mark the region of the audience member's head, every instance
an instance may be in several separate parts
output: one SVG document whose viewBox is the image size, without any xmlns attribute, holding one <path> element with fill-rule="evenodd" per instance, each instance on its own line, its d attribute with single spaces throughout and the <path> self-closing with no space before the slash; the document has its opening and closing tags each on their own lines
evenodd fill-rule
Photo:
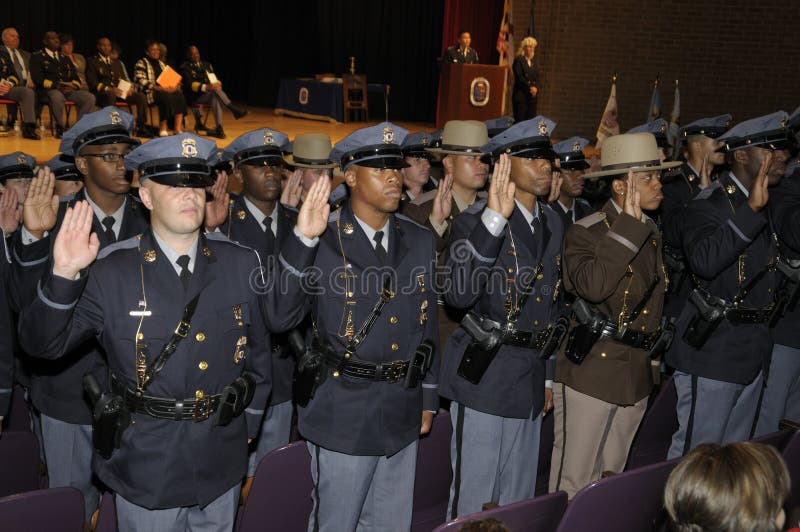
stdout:
<svg viewBox="0 0 800 532">
<path fill-rule="evenodd" d="M 718 532 L 757 531 L 769 532 L 781 530 L 786 518 L 782 507 L 790 492 L 790 481 L 786 465 L 775 449 L 765 445 L 745 442 L 726 445 L 702 444 L 689 453 L 673 471 L 667 482 L 665 492 L 665 506 L 670 518 L 672 530 L 679 532 L 696 532 L 713 531 Z"/>
<path fill-rule="evenodd" d="M 509 528 L 499 520 L 492 518 L 488 518 L 476 521 L 470 521 L 466 523 L 459 528 L 459 532 L 511 532 Z"/>
<path fill-rule="evenodd" d="M 110 57 L 112 52 L 112 44 L 110 40 L 106 37 L 100 37 L 97 42 L 97 49 L 100 54 L 106 57 Z"/>
<path fill-rule="evenodd" d="M 111 57 L 111 59 L 119 59 L 122 53 L 122 50 L 120 45 L 116 42 L 112 42 L 111 45 L 111 51 L 109 57 Z"/>
<path fill-rule="evenodd" d="M 61 43 L 57 32 L 53 31 L 47 31 L 44 35 L 43 39 L 43 43 L 45 47 L 49 50 L 53 52 L 59 52 Z"/>
<path fill-rule="evenodd" d="M 74 49 L 74 39 L 70 34 L 66 33 L 59 34 L 60 48 L 60 52 L 67 56 L 72 56 Z"/>
<path fill-rule="evenodd" d="M 159 42 L 158 45 L 160 52 L 160 58 L 162 62 L 166 62 L 167 60 L 168 49 L 166 45 L 163 43 Z"/>
<path fill-rule="evenodd" d="M 15 49 L 19 47 L 19 35 L 16 29 L 12 27 L 7 27 L 2 30 L 1 38 L 4 46 L 6 46 L 11 49 Z"/>
<path fill-rule="evenodd" d="M 147 40 L 145 43 L 145 52 L 148 57 L 154 60 L 162 59 L 161 50 L 158 42 L 154 40 Z"/>
<path fill-rule="evenodd" d="M 190 45 L 187 49 L 187 53 L 186 58 L 190 61 L 194 63 L 199 63 L 201 59 L 200 53 L 198 48 L 194 45 Z"/>
</svg>

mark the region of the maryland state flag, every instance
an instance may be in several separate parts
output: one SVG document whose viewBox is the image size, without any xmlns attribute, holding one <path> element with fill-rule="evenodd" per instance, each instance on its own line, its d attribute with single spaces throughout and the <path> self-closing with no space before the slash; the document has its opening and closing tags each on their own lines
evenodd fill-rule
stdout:
<svg viewBox="0 0 800 532">
<path fill-rule="evenodd" d="M 511 65 L 513 52 L 513 27 L 511 23 L 512 0 L 505 0 L 502 20 L 496 43 L 496 49 L 499 54 L 499 66 L 506 66 Z"/>
<path fill-rule="evenodd" d="M 616 94 L 616 74 L 612 80 L 612 84 L 610 94 L 603 114 L 597 132 L 597 141 L 595 146 L 599 151 L 604 140 L 609 137 L 620 134 L 620 128 L 617 119 L 618 112 Z"/>
<path fill-rule="evenodd" d="M 647 120 L 648 123 L 653 121 L 661 117 L 661 103 L 659 87 L 659 79 L 660 78 L 656 77 L 650 103 L 648 119 Z"/>
<path fill-rule="evenodd" d="M 676 153 L 673 153 L 673 158 L 677 159 L 680 143 L 679 135 L 680 125 L 680 102 L 679 83 L 677 79 L 675 81 L 675 88 L 673 106 L 670 118 L 670 123 L 668 127 L 667 136 L 670 143 Z"/>
</svg>

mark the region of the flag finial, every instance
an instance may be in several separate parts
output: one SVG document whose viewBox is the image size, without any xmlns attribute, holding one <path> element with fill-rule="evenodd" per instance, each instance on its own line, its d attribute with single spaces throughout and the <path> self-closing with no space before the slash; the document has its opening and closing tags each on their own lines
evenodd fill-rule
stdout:
<svg viewBox="0 0 800 532">
<path fill-rule="evenodd" d="M 617 72 L 614 72 L 612 76 L 612 83 L 616 83 L 617 77 Z"/>
</svg>

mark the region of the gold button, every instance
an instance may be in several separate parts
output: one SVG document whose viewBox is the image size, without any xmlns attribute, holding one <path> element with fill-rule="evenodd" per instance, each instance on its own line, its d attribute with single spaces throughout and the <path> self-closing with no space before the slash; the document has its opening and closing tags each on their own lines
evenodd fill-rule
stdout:
<svg viewBox="0 0 800 532">
<path fill-rule="evenodd" d="M 208 363 L 205 361 L 200 361 L 198 365 L 199 369 L 203 371 L 205 371 L 208 367 Z"/>
<path fill-rule="evenodd" d="M 508 268 L 508 273 L 514 273 L 514 269 L 512 268 Z"/>
<path fill-rule="evenodd" d="M 392 343 L 391 346 L 392 351 L 397 351 L 399 349 L 399 345 L 396 343 Z"/>
<path fill-rule="evenodd" d="M 601 357 L 605 357 L 607 356 L 605 352 L 602 352 L 601 355 Z"/>
<path fill-rule="evenodd" d="M 346 352 L 343 356 L 343 357 L 345 360 L 349 360 L 351 355 L 349 355 L 351 354 Z"/>
<path fill-rule="evenodd" d="M 204 395 L 204 394 L 203 390 L 196 390 L 195 394 L 195 398 L 198 399 L 203 399 Z"/>
<path fill-rule="evenodd" d="M 649 314 L 649 310 L 645 308 L 642 312 L 644 315 L 648 315 Z"/>
<path fill-rule="evenodd" d="M 540 296 L 537 296 L 535 299 L 537 303 L 540 303 L 542 300 Z"/>
<path fill-rule="evenodd" d="M 535 326 L 539 325 L 539 321 L 538 320 L 534 320 L 533 323 L 534 327 Z"/>
<path fill-rule="evenodd" d="M 646 325 L 642 325 L 641 328 L 642 331 L 645 331 L 646 329 Z"/>
<path fill-rule="evenodd" d="M 332 374 L 334 378 L 340 377 L 339 376 L 339 371 L 334 370 Z"/>
<path fill-rule="evenodd" d="M 204 333 L 202 332 L 198 332 L 195 337 L 198 342 L 203 342 L 205 339 L 206 338 Z"/>
<path fill-rule="evenodd" d="M 391 316 L 390 321 L 391 324 L 396 324 L 398 323 L 398 319 L 397 316 Z"/>
<path fill-rule="evenodd" d="M 539 280 L 543 279 L 543 274 L 541 273 L 539 273 L 536 278 Z"/>
<path fill-rule="evenodd" d="M 347 297 L 352 298 L 354 296 L 354 292 L 352 291 L 348 291 L 347 293 Z"/>
<path fill-rule="evenodd" d="M 137 340 L 141 340 L 144 339 L 144 334 L 140 332 L 136 335 Z"/>
</svg>

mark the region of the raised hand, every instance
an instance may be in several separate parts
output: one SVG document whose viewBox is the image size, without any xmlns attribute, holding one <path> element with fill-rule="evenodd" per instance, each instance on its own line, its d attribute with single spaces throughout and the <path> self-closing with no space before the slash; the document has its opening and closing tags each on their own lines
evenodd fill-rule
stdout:
<svg viewBox="0 0 800 532">
<path fill-rule="evenodd" d="M 633 217 L 637 220 L 641 220 L 642 216 L 642 211 L 640 205 L 640 193 L 637 189 L 634 174 L 632 170 L 629 170 L 626 183 L 626 194 L 625 194 L 623 211 Z"/>
<path fill-rule="evenodd" d="M 280 201 L 283 205 L 295 208 L 299 205 L 302 193 L 302 178 L 303 170 L 299 169 L 292 172 L 292 173 L 283 186 Z"/>
<path fill-rule="evenodd" d="M 769 198 L 768 187 L 768 171 L 771 165 L 773 157 L 773 152 L 769 151 L 761 164 L 757 175 L 751 184 L 749 189 L 750 193 L 748 200 L 748 204 L 753 211 L 758 212 L 767 204 Z"/>
<path fill-rule="evenodd" d="M 205 205 L 205 226 L 207 231 L 213 231 L 227 219 L 229 208 L 229 196 L 227 191 L 228 177 L 226 172 L 220 172 L 214 184 L 206 189 L 213 197 L 212 201 L 207 201 Z"/>
<path fill-rule="evenodd" d="M 554 170 L 552 173 L 551 185 L 550 190 L 547 201 L 548 204 L 552 203 L 558 199 L 560 195 L 560 190 L 563 183 L 563 177 L 560 172 Z"/>
<path fill-rule="evenodd" d="M 488 207 L 497 212 L 507 219 L 511 216 L 515 205 L 515 185 L 510 179 L 510 160 L 507 154 L 501 154 L 499 159 L 495 165 L 488 194 Z"/>
<path fill-rule="evenodd" d="M 58 196 L 54 195 L 54 188 L 55 178 L 49 168 L 45 166 L 38 171 L 36 177 L 32 179 L 28 192 L 23 205 L 23 225 L 35 238 L 41 238 L 45 231 L 51 230 L 55 225 L 57 219 L 58 205 Z"/>
<path fill-rule="evenodd" d="M 297 227 L 301 234 L 307 238 L 312 239 L 321 235 L 326 229 L 330 212 L 330 207 L 328 201 L 331 186 L 329 179 L 318 179 L 310 188 L 300 209 L 297 220 Z"/>
<path fill-rule="evenodd" d="M 708 160 L 710 155 L 707 152 L 704 157 L 700 172 L 700 181 L 699 185 L 701 189 L 705 189 L 707 187 L 711 184 L 709 166 Z"/>
<path fill-rule="evenodd" d="M 450 216 L 452 209 L 452 193 L 453 175 L 448 173 L 444 177 L 439 183 L 437 189 L 433 202 L 430 217 L 437 225 L 442 225 Z"/>
<path fill-rule="evenodd" d="M 53 274 L 71 280 L 75 279 L 81 270 L 88 267 L 95 259 L 99 250 L 99 241 L 97 235 L 91 231 L 94 213 L 87 201 L 80 201 L 74 207 L 68 208 L 56 237 L 52 253 L 53 261 Z"/>
<path fill-rule="evenodd" d="M 7 188 L 0 198 L 0 226 L 6 236 L 11 234 L 18 228 L 20 220 L 20 213 L 18 207 L 18 195 L 14 189 Z"/>
</svg>

